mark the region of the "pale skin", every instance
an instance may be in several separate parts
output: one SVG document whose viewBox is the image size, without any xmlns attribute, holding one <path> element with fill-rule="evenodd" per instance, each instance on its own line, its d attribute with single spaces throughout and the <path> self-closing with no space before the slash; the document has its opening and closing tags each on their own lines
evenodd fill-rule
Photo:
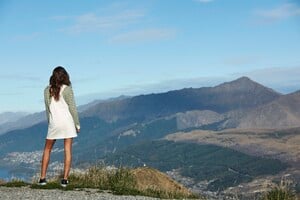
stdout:
<svg viewBox="0 0 300 200">
<path fill-rule="evenodd" d="M 63 179 L 68 179 L 69 174 L 70 172 L 72 157 L 72 144 L 73 138 L 68 138 L 64 139 L 64 170 Z M 42 159 L 41 170 L 41 174 L 40 179 L 42 179 L 46 178 L 46 174 L 49 162 L 52 149 L 54 144 L 55 144 L 56 140 L 54 140 L 46 139 L 43 156 Z M 80 129 L 76 129 L 77 133 L 81 132 L 80 131 Z"/>
</svg>

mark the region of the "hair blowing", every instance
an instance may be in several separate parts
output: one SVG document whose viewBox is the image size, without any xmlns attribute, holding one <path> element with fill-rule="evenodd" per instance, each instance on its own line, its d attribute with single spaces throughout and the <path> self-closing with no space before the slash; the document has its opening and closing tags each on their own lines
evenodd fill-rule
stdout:
<svg viewBox="0 0 300 200">
<path fill-rule="evenodd" d="M 70 86 L 71 84 L 70 80 L 69 75 L 65 69 L 63 67 L 59 66 L 54 69 L 51 77 L 50 78 L 50 96 L 53 96 L 56 101 L 60 100 L 59 99 L 59 95 L 61 86 L 64 84 Z"/>
</svg>

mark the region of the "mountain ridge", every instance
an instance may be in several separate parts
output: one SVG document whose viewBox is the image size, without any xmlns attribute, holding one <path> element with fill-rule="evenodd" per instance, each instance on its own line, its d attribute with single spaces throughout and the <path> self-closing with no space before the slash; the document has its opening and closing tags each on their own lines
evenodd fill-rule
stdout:
<svg viewBox="0 0 300 200">
<path fill-rule="evenodd" d="M 210 110 L 219 113 L 224 113 L 228 111 L 244 108 L 251 108 L 270 102 L 282 95 L 255 82 L 248 78 L 243 77 L 234 81 L 221 84 L 213 87 L 191 88 L 186 88 L 179 90 L 175 90 L 162 93 L 142 95 L 135 96 L 131 98 L 113 102 L 96 104 L 81 114 L 84 116 L 97 116 L 109 122 L 124 121 L 128 121 L 128 123 L 135 121 L 141 122 L 151 120 L 158 117 L 162 117 L 185 111 L 194 110 Z M 247 88 L 247 85 L 252 86 Z M 240 87 L 242 84 L 243 88 Z"/>
</svg>

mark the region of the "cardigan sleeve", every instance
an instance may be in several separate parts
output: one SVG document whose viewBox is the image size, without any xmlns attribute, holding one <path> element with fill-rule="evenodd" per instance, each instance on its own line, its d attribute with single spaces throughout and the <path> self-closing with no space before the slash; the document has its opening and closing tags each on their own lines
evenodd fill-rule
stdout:
<svg viewBox="0 0 300 200">
<path fill-rule="evenodd" d="M 72 87 L 68 86 L 67 86 L 62 93 L 63 96 L 69 108 L 69 110 L 73 118 L 75 125 L 77 129 L 80 129 L 80 124 L 77 110 L 75 101 L 73 92 Z"/>
<path fill-rule="evenodd" d="M 50 112 L 49 108 L 50 102 L 50 95 L 49 86 L 47 86 L 44 91 L 44 98 L 45 108 L 48 124 L 49 122 Z"/>
</svg>

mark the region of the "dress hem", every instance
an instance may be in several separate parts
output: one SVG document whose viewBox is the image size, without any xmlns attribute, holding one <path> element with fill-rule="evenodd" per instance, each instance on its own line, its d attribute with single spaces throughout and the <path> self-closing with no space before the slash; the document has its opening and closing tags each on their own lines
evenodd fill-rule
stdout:
<svg viewBox="0 0 300 200">
<path fill-rule="evenodd" d="M 51 138 L 47 138 L 45 139 L 51 140 L 64 139 L 75 138 L 78 136 L 76 135 L 77 136 L 63 137 Z"/>
</svg>

